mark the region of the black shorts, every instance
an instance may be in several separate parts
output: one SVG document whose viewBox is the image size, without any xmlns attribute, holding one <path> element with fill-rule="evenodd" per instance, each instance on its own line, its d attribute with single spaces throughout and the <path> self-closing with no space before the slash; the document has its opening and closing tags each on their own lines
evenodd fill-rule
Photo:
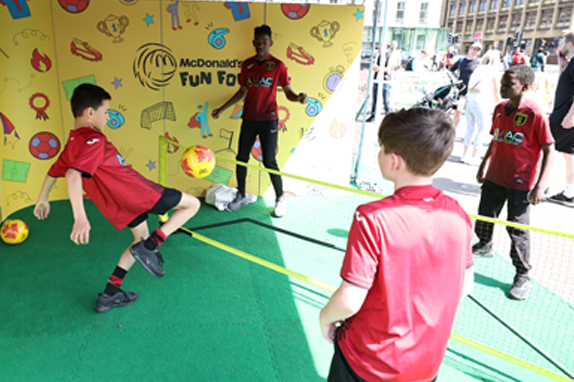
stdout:
<svg viewBox="0 0 574 382">
<path fill-rule="evenodd" d="M 163 215 L 164 214 L 179 204 L 182 198 L 182 193 L 181 191 L 169 188 L 165 188 L 160 199 L 158 201 L 150 210 L 142 214 L 137 217 L 131 222 L 128 225 L 129 228 L 135 228 L 147 219 L 149 214 Z"/>
<path fill-rule="evenodd" d="M 553 137 L 555 141 L 555 147 L 557 151 L 568 154 L 574 154 L 574 129 L 564 129 L 561 125 L 561 123 L 551 124 L 551 132 Z"/>
<path fill-rule="evenodd" d="M 350 367 L 341 350 L 338 345 L 337 338 L 337 333 L 335 336 L 335 352 L 333 357 L 327 382 L 367 382 L 356 374 L 352 368 Z M 438 380 L 438 376 L 433 379 L 432 382 L 436 382 Z"/>
</svg>

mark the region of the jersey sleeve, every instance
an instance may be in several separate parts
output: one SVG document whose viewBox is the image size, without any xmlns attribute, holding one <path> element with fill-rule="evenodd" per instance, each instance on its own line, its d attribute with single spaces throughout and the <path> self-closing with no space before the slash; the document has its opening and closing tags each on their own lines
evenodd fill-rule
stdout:
<svg viewBox="0 0 574 382">
<path fill-rule="evenodd" d="M 105 138 L 102 134 L 97 136 L 91 135 L 83 142 L 76 156 L 69 167 L 80 171 L 84 177 L 91 178 L 94 173 L 101 164 L 104 158 Z"/>
<path fill-rule="evenodd" d="M 501 111 L 500 111 L 502 107 L 501 105 L 503 104 L 497 104 L 495 108 L 493 113 L 491 127 L 489 133 L 490 135 L 494 135 L 494 132 L 497 126 L 498 117 L 497 119 L 497 117 Z"/>
<path fill-rule="evenodd" d="M 343 279 L 352 284 L 368 289 L 370 289 L 375 278 L 379 263 L 381 246 L 377 234 L 378 230 L 370 217 L 363 213 L 361 207 L 356 210 L 348 239 L 347 248 L 340 275 Z"/>
<path fill-rule="evenodd" d="M 245 60 L 242 64 L 239 77 L 239 85 L 242 86 L 247 86 L 247 77 L 245 74 L 245 68 L 246 62 Z"/>
<path fill-rule="evenodd" d="M 283 87 L 290 84 L 290 82 L 285 64 L 282 61 L 279 69 L 278 77 L 279 83 L 280 86 Z"/>
<path fill-rule="evenodd" d="M 64 177 L 66 172 L 67 171 L 69 167 L 65 162 L 63 152 L 58 156 L 58 157 L 51 167 L 48 172 L 48 175 L 55 178 Z"/>
</svg>

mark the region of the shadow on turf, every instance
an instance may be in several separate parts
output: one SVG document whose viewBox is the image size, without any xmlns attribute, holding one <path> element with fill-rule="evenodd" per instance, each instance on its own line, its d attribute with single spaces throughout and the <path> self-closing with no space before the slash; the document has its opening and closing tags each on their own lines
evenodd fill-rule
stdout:
<svg viewBox="0 0 574 382">
<path fill-rule="evenodd" d="M 447 355 L 451 354 L 463 360 L 464 360 L 466 366 L 474 371 L 462 370 L 457 367 L 460 371 L 474 378 L 484 382 L 497 382 L 508 381 L 523 382 L 522 379 L 518 379 L 518 378 L 503 372 L 482 362 L 477 361 L 476 359 L 472 358 L 465 354 L 451 349 L 447 349 Z M 499 376 L 501 378 L 490 375 L 484 375 L 486 371 L 479 370 L 478 368 L 487 370 Z M 439 373 L 438 381 L 442 380 Z"/>
<path fill-rule="evenodd" d="M 433 178 L 433 186 L 441 190 L 467 196 L 473 196 L 480 195 L 481 191 L 480 185 L 476 184 L 471 184 L 455 182 L 450 179 L 446 178 Z"/>
<path fill-rule="evenodd" d="M 511 284 L 507 283 L 504 283 L 494 278 L 483 275 L 481 273 L 475 272 L 474 276 L 475 278 L 475 282 L 483 285 L 488 287 L 495 288 L 502 290 L 505 294 L 510 288 Z"/>
</svg>

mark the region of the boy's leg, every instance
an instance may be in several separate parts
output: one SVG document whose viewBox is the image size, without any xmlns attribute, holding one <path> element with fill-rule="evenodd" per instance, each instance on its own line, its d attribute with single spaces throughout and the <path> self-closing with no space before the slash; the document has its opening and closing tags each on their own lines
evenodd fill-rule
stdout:
<svg viewBox="0 0 574 382">
<path fill-rule="evenodd" d="M 161 198 L 149 212 L 150 213 L 161 215 L 172 209 L 176 210 L 162 226 L 154 231 L 147 238 L 147 228 L 146 231 L 146 237 L 142 236 L 139 242 L 130 247 L 129 251 L 134 258 L 152 275 L 159 278 L 163 277 L 165 273 L 162 267 L 163 263 L 163 259 L 158 249 L 168 237 L 192 217 L 196 214 L 200 206 L 200 202 L 195 197 L 170 188 L 165 188 Z M 135 228 L 146 222 L 144 221 Z"/>
<path fill-rule="evenodd" d="M 238 153 L 236 157 L 237 161 L 246 163 L 248 162 L 250 153 L 257 136 L 257 129 L 253 122 L 244 120 L 241 125 L 238 148 Z M 240 165 L 236 165 L 236 175 L 238 192 L 234 200 L 227 206 L 227 210 L 231 211 L 235 211 L 247 204 L 246 193 L 246 185 L 247 167 Z"/>
<path fill-rule="evenodd" d="M 508 226 L 507 231 L 511 240 L 511 248 L 510 255 L 513 264 L 516 269 L 516 274 L 513 285 L 509 293 L 510 297 L 521 300 L 526 299 L 531 288 L 531 284 L 528 274 L 532 267 L 530 263 L 530 233 L 528 230 L 520 229 Z M 508 215 L 507 220 L 513 222 L 526 225 L 530 223 L 529 216 L 530 204 L 528 198 L 528 191 L 523 191 L 509 190 Z"/>
<path fill-rule="evenodd" d="M 101 313 L 106 312 L 115 307 L 122 307 L 133 304 L 137 299 L 137 294 L 132 292 L 124 292 L 121 288 L 122 283 L 125 276 L 135 262 L 135 260 L 131 254 L 128 247 L 123 253 L 116 268 L 110 277 L 103 293 L 98 294 L 98 299 L 95 307 L 97 311 Z M 149 234 L 147 223 L 148 222 L 144 221 L 136 227 L 131 229 L 134 236 L 134 241 L 132 245 L 139 242 L 143 238 L 147 238 Z"/>
<path fill-rule="evenodd" d="M 265 167 L 276 171 L 280 171 L 276 159 L 276 155 L 278 135 L 278 120 L 268 121 L 259 128 L 259 135 L 261 142 L 263 161 Z M 282 179 L 280 175 L 270 173 L 270 178 L 276 194 L 276 202 L 274 212 L 275 217 L 281 217 L 285 215 L 286 211 L 286 203 L 284 195 Z"/>
<path fill-rule="evenodd" d="M 504 205 L 507 196 L 504 188 L 493 183 L 487 180 L 485 180 L 482 186 L 481 196 L 478 214 L 486 217 L 497 218 Z M 473 245 L 473 252 L 475 256 L 486 257 L 492 257 L 492 237 L 494 224 L 481 220 L 477 220 L 475 224 L 475 233 L 479 239 L 479 243 Z"/>
<path fill-rule="evenodd" d="M 391 112 L 390 105 L 390 93 L 391 85 L 389 84 L 384 84 L 383 87 L 383 93 L 382 91 L 383 101 L 384 105 L 385 115 L 387 115 Z"/>
</svg>

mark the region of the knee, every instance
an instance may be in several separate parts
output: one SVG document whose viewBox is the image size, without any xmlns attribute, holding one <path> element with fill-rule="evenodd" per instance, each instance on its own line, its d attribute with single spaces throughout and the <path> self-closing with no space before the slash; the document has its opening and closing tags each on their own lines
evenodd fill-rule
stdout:
<svg viewBox="0 0 574 382">
<path fill-rule="evenodd" d="M 195 197 L 191 195 L 184 193 L 182 195 L 182 199 L 178 207 L 180 209 L 186 209 L 194 213 L 198 211 L 201 205 L 201 202 Z"/>
</svg>

